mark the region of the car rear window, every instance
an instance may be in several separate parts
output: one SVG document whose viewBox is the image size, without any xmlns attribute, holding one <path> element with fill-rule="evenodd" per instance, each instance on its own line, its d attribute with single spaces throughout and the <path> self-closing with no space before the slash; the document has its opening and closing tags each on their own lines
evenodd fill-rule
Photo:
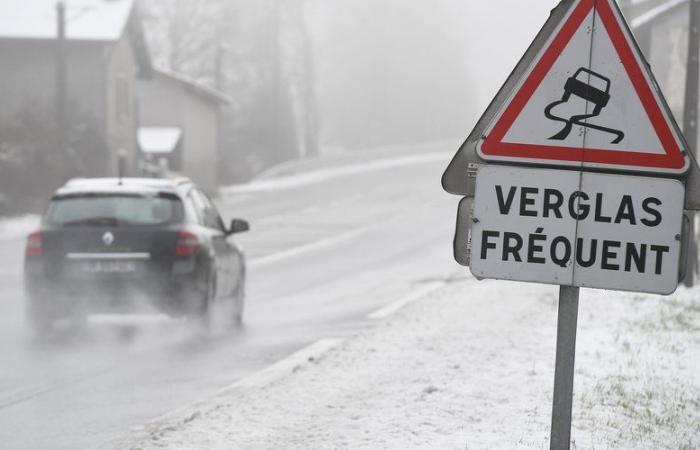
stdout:
<svg viewBox="0 0 700 450">
<path fill-rule="evenodd" d="M 93 194 L 56 197 L 52 200 L 44 218 L 46 223 L 57 226 L 147 226 L 168 225 L 182 222 L 184 217 L 183 205 L 180 199 L 172 194 L 160 193 L 156 195 L 111 194 Z"/>
</svg>

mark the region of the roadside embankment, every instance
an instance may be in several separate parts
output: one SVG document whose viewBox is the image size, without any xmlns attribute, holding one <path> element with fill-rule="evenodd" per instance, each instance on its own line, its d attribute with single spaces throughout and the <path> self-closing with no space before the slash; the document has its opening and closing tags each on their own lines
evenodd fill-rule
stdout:
<svg viewBox="0 0 700 450">
<path fill-rule="evenodd" d="M 146 449 L 387 448 L 545 448 L 548 442 L 555 349 L 557 287 L 475 280 L 465 276 L 409 305 L 368 332 L 331 347 L 321 356 L 310 356 L 278 377 L 229 391 L 169 418 L 134 431 L 127 448 Z M 670 297 L 587 290 L 581 295 L 574 401 L 573 448 L 698 448 L 700 444 L 700 391 L 697 378 L 700 364 L 700 289 L 680 290 Z"/>
</svg>

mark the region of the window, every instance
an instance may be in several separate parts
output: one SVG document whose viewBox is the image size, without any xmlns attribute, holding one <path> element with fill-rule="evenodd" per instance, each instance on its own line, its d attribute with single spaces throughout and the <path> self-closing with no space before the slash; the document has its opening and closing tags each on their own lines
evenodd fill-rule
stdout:
<svg viewBox="0 0 700 450">
<path fill-rule="evenodd" d="M 191 190 L 188 195 L 188 199 L 190 203 L 193 207 L 197 217 L 197 222 L 201 225 L 206 226 L 204 216 L 205 218 L 205 211 L 204 213 L 205 205 L 201 201 L 201 199 L 195 194 L 195 190 Z"/>
<path fill-rule="evenodd" d="M 175 195 L 161 194 L 150 196 L 114 194 L 89 194 L 87 195 L 60 197 L 53 199 L 47 211 L 45 218 L 46 223 L 59 226 L 149 226 L 174 224 L 182 222 L 184 215 L 182 203 Z"/>
<path fill-rule="evenodd" d="M 201 224 L 209 228 L 216 229 L 216 230 L 225 231 L 225 228 L 222 220 L 214 205 L 205 194 L 197 189 L 193 189 L 190 194 L 190 196 L 201 219 Z"/>
</svg>

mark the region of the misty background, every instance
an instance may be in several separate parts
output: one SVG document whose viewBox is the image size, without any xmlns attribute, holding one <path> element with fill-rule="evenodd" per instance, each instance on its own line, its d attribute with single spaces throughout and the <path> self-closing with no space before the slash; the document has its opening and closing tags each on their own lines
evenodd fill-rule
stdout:
<svg viewBox="0 0 700 450">
<path fill-rule="evenodd" d="M 473 121 L 503 81 L 556 2 L 551 0 L 528 2 L 505 0 L 494 2 L 446 0 L 408 2 L 399 0 L 278 1 L 154 0 L 143 3 L 147 14 L 147 30 L 157 64 L 189 75 L 233 96 L 232 141 L 252 163 L 276 145 L 280 159 L 312 155 L 319 151 L 349 150 L 465 137 Z M 217 50 L 223 53 L 221 66 L 216 65 Z M 220 34 L 222 50 L 216 46 L 217 30 Z M 273 122 L 277 121 L 278 133 L 270 133 Z M 285 120 L 292 120 L 295 126 L 285 129 Z"/>
<path fill-rule="evenodd" d="M 127 149 L 127 175 L 150 175 L 142 162 L 153 163 L 143 148 L 130 144 L 145 119 L 152 121 L 148 110 L 158 97 L 135 94 L 153 70 L 217 100 L 216 156 L 206 152 L 200 144 L 184 143 L 184 164 L 170 162 L 171 168 L 189 176 L 213 194 L 220 187 L 249 180 L 269 168 L 289 160 L 444 140 L 446 149 L 455 150 L 545 20 L 555 0 L 528 1 L 398 0 L 137 0 L 72 0 L 65 3 L 65 42 L 56 38 L 56 1 L 38 0 L 17 6 L 12 0 L 1 0 L 0 5 L 5 12 L 0 20 L 0 56 L 11 63 L 0 77 L 0 92 L 7 101 L 0 118 L 0 216 L 41 211 L 49 194 L 71 177 L 117 175 L 119 149 Z M 119 25 L 120 14 L 129 14 L 125 34 L 137 51 L 138 76 L 105 92 L 93 85 L 95 62 L 73 61 L 95 37 L 71 34 Z M 117 107 L 132 113 L 114 131 L 90 97 L 113 97 Z M 103 50 L 114 53 L 119 41 Z M 64 61 L 56 60 L 63 50 Z"/>
<path fill-rule="evenodd" d="M 215 414 L 227 423 L 188 437 L 216 439 L 216 431 L 230 430 L 248 442 L 225 446 L 315 447 L 308 442 L 335 442 L 352 447 L 372 439 L 404 437 L 397 449 L 455 438 L 456 446 L 510 448 L 530 435 L 541 447 L 549 422 L 556 321 L 556 287 L 515 285 L 498 281 L 478 282 L 452 258 L 458 197 L 445 193 L 439 181 L 448 163 L 559 1 L 545 0 L 0 0 L 0 305 L 0 446 L 3 450 L 101 448 L 112 440 L 154 430 L 153 447 L 185 446 L 174 428 L 151 429 L 147 424 L 173 411 L 187 411 L 183 426 L 209 417 L 186 407 L 211 397 L 229 404 Z M 148 309 L 130 314 L 93 313 L 57 324 L 46 340 L 33 336 L 25 264 L 28 255 L 57 251 L 58 259 L 46 258 L 48 268 L 64 270 L 68 252 L 92 259 L 69 241 L 55 241 L 40 216 L 55 189 L 74 177 L 116 176 L 120 171 L 127 176 L 186 176 L 211 197 L 225 224 L 235 217 L 250 222 L 250 232 L 228 238 L 245 249 L 245 312 L 242 326 L 205 330 L 200 323 L 150 310 L 142 293 L 127 281 L 112 292 L 87 295 L 73 278 L 62 279 L 62 286 L 85 302 L 110 297 Z M 697 448 L 700 395 L 695 385 L 700 307 L 696 287 L 669 299 L 600 291 L 581 301 L 582 330 L 576 365 L 596 369 L 579 372 L 575 419 L 603 445 L 646 442 Z M 618 0 L 678 122 L 694 89 L 687 89 L 689 0 Z M 103 225 L 74 231 L 91 251 L 103 252 Z M 244 397 L 220 395 L 258 375 L 267 380 Z M 299 351 L 337 340 L 339 361 Z M 268 367 L 289 371 L 289 378 L 270 384 Z M 112 448 L 151 448 L 141 443 Z M 106 261 L 128 255 L 104 253 Z M 605 424 L 602 434 L 587 423 Z M 86 192 L 101 183 L 84 182 Z"/>
</svg>

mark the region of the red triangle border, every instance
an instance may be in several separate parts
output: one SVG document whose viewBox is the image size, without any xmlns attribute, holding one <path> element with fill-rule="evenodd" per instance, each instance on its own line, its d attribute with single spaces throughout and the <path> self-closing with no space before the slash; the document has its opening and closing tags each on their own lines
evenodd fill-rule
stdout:
<svg viewBox="0 0 700 450">
<path fill-rule="evenodd" d="M 575 8 L 525 80 L 516 94 L 500 116 L 487 137 L 481 144 L 479 152 L 486 159 L 518 158 L 601 165 L 608 167 L 621 166 L 629 168 L 682 172 L 688 165 L 674 133 L 651 89 L 626 36 L 623 26 L 618 20 L 608 0 L 581 0 Z M 615 48 L 663 147 L 667 154 L 656 154 L 643 152 L 617 151 L 613 150 L 511 143 L 502 142 L 504 137 L 568 44 L 585 19 L 594 7 L 612 41 Z"/>
</svg>

